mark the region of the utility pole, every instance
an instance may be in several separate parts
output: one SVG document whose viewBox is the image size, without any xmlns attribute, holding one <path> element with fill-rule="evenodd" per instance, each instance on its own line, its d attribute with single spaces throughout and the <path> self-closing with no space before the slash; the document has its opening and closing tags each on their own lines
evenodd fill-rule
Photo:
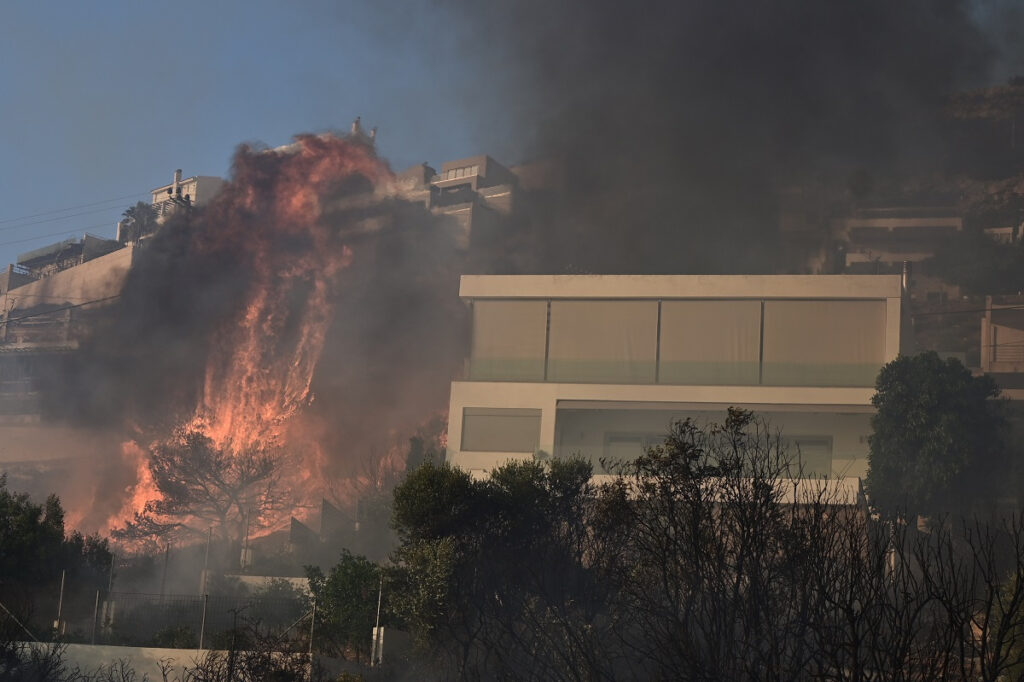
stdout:
<svg viewBox="0 0 1024 682">
<path fill-rule="evenodd" d="M 170 544 L 168 541 L 165 545 L 164 561 L 160 590 L 161 604 L 165 595 L 166 580 L 169 558 L 169 550 Z"/>
<path fill-rule="evenodd" d="M 208 531 L 208 539 L 206 547 L 203 572 L 201 578 L 201 588 L 200 593 L 205 595 L 208 591 L 208 582 L 209 560 L 210 550 L 212 539 L 212 524 Z"/>
<path fill-rule="evenodd" d="M 313 644 L 314 636 L 315 623 L 316 611 L 316 598 L 315 595 L 313 599 L 312 608 L 310 630 L 310 637 L 309 648 L 310 664 L 312 665 Z"/>
<path fill-rule="evenodd" d="M 382 660 L 382 654 L 383 634 L 380 628 L 380 616 L 382 599 L 383 583 L 383 569 L 381 569 L 375 627 L 373 631 L 373 643 L 371 649 L 371 667 L 379 665 Z"/>
<path fill-rule="evenodd" d="M 54 627 L 59 636 L 61 633 L 61 629 L 62 607 L 65 584 L 66 571 L 62 569 L 58 605 L 57 616 Z"/>
<path fill-rule="evenodd" d="M 95 645 L 98 616 L 100 594 L 100 590 L 97 590 L 95 596 L 94 611 L 92 623 L 92 627 L 91 644 Z"/>
</svg>

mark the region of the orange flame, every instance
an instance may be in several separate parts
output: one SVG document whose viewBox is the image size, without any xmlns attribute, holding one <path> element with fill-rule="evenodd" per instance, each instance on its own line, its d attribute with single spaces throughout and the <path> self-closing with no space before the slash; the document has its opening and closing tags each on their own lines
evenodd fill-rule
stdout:
<svg viewBox="0 0 1024 682">
<path fill-rule="evenodd" d="M 341 271 L 352 262 L 354 253 L 347 241 L 352 231 L 322 219 L 326 202 L 336 200 L 338 188 L 355 179 L 366 179 L 357 191 L 361 194 L 389 192 L 390 171 L 366 146 L 329 135 L 305 136 L 287 148 L 258 152 L 243 148 L 235 159 L 235 177 L 203 213 L 192 239 L 197 252 L 228 254 L 247 276 L 239 310 L 215 330 L 208 355 L 201 397 L 186 428 L 202 430 L 219 447 L 235 452 L 259 444 L 279 445 L 305 461 L 303 466 L 288 467 L 289 485 L 311 499 L 321 492 L 317 474 L 325 458 L 314 440 L 288 425 L 311 399 L 311 383 L 332 319 L 332 301 Z M 146 453 L 133 442 L 125 444 L 124 456 L 138 469 L 138 482 L 112 525 L 124 522 L 160 495 L 146 465 Z"/>
</svg>

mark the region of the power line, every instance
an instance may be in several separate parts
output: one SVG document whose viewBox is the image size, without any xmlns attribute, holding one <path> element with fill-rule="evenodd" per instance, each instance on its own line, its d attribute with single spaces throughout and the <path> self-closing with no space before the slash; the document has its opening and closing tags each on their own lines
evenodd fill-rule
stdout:
<svg viewBox="0 0 1024 682">
<path fill-rule="evenodd" d="M 81 208 L 87 208 L 117 201 L 133 198 L 151 194 L 148 192 L 138 192 L 136 193 L 95 202 L 46 211 L 12 218 L 0 219 L 0 224 L 24 220 L 57 213 L 74 210 Z"/>
<path fill-rule="evenodd" d="M 59 221 L 90 214 L 112 211 L 121 211 L 120 206 L 111 206 L 102 208 L 79 212 L 66 215 L 53 217 L 26 223 L 11 225 L 0 227 L 0 232 L 21 229 L 30 226 Z"/>
<path fill-rule="evenodd" d="M 104 302 L 120 298 L 120 294 L 110 296 L 91 300 L 76 304 L 60 307 L 45 311 L 25 314 L 17 317 L 12 317 L 5 320 L 5 322 L 9 323 L 31 318 L 83 307 L 91 304 Z"/>
<path fill-rule="evenodd" d="M 23 631 L 34 641 L 38 642 L 40 641 L 21 621 L 17 619 L 11 611 L 0 601 L 0 606 L 15 623 L 22 628 Z"/>
<path fill-rule="evenodd" d="M 76 228 L 59 232 L 36 235 L 32 237 L 4 242 L 0 242 L 0 246 L 4 246 L 22 243 L 53 237 L 67 235 L 103 227 L 109 227 L 108 222 L 99 224 Z"/>
<path fill-rule="evenodd" d="M 929 312 L 917 313 L 911 313 L 910 317 L 920 317 L 942 315 L 980 313 L 988 312 L 989 308 L 978 308 L 974 309 L 970 309 L 950 311 Z M 1024 310 L 1024 305 L 1005 306 L 1001 305 L 998 307 L 993 307 L 990 309 L 994 312 L 1005 310 Z"/>
</svg>

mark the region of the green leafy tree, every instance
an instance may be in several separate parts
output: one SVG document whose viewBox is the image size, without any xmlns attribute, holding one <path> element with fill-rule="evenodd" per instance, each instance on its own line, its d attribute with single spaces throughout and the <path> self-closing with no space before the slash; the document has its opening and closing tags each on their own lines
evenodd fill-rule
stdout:
<svg viewBox="0 0 1024 682">
<path fill-rule="evenodd" d="M 915 356 L 901 356 L 884 367 L 878 377 L 872 403 L 878 410 L 872 418 L 868 472 L 866 484 L 873 505 L 887 513 L 904 512 L 927 515 L 975 510 L 1001 493 L 999 482 L 1007 477 L 1006 422 L 995 382 L 988 376 L 975 376 L 956 359 L 943 360 L 933 351 Z"/>
<path fill-rule="evenodd" d="M 428 461 L 410 474 L 394 493 L 394 522 L 402 543 L 394 556 L 397 565 L 387 592 L 393 595 L 390 612 L 398 623 L 411 630 L 422 647 L 441 656 L 453 677 L 477 678 L 492 664 L 516 677 L 538 669 L 537 660 L 556 661 L 560 671 L 577 667 L 580 657 L 599 656 L 583 633 L 592 626 L 601 594 L 583 558 L 588 549 L 585 511 L 594 494 L 589 462 L 560 460 L 512 462 L 496 469 L 487 480 L 474 480 L 464 471 Z M 553 621 L 564 627 L 550 627 Z"/>
<path fill-rule="evenodd" d="M 33 504 L 27 494 L 11 492 L 7 487 L 6 473 L 0 476 L 0 578 L 4 585 L 30 585 L 59 576 L 64 540 L 64 513 L 57 497 L 51 494 L 43 504 Z"/>
<path fill-rule="evenodd" d="M 95 535 L 85 536 L 76 531 L 65 535 L 64 511 L 58 498 L 52 494 L 41 504 L 34 503 L 27 494 L 14 492 L 8 489 L 6 475 L 0 475 L 0 602 L 9 610 L 0 614 L 0 659 L 17 660 L 16 651 L 6 644 L 26 637 L 25 627 L 31 628 L 38 637 L 48 632 L 53 614 L 48 609 L 55 605 L 53 597 L 64 571 L 66 584 L 63 613 L 65 618 L 73 618 L 91 610 L 95 591 L 106 587 L 112 558 L 107 541 Z"/>
<path fill-rule="evenodd" d="M 348 550 L 343 550 L 339 561 L 326 576 L 318 567 L 307 567 L 307 577 L 317 605 L 317 625 L 315 631 L 321 646 L 335 653 L 361 660 L 368 660 L 371 646 L 372 632 L 375 623 L 381 578 L 381 568 L 364 557 L 351 554 Z"/>
<path fill-rule="evenodd" d="M 122 217 L 126 229 L 122 237 L 126 242 L 134 242 L 154 231 L 157 224 L 157 215 L 152 205 L 144 202 L 138 202 L 123 212 Z"/>
</svg>

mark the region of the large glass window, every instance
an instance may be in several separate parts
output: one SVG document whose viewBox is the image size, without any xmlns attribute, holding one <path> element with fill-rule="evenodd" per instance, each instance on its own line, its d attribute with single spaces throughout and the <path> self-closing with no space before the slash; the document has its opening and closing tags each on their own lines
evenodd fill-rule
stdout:
<svg viewBox="0 0 1024 682">
<path fill-rule="evenodd" d="M 757 384 L 759 374 L 761 301 L 710 300 L 706 301 L 666 301 L 662 303 L 659 383 L 694 385 L 746 385 Z"/>
<path fill-rule="evenodd" d="M 537 450 L 539 442 L 541 411 L 536 409 L 489 408 L 464 408 L 463 415 L 461 447 L 462 451 L 485 452 L 531 453 Z"/>
<path fill-rule="evenodd" d="M 885 358 L 886 301 L 770 301 L 765 301 L 762 382 L 767 385 L 872 386 Z"/>
<path fill-rule="evenodd" d="M 727 415 L 726 409 L 700 409 L 694 406 L 638 408 L 560 407 L 556 411 L 554 456 L 563 458 L 578 457 L 590 461 L 597 473 L 607 472 L 607 464 L 634 460 L 649 448 L 663 444 L 673 422 L 689 418 L 702 428 L 712 422 L 721 424 Z M 779 434 L 786 456 L 791 463 L 790 476 L 817 477 L 835 475 L 850 475 L 852 462 L 865 460 L 867 454 L 866 433 L 870 433 L 870 412 L 759 411 L 756 416 L 765 419 L 770 439 Z"/>
<path fill-rule="evenodd" d="M 657 346 L 657 301 L 552 301 L 547 376 L 549 381 L 573 382 L 654 383 Z"/>
<path fill-rule="evenodd" d="M 544 377 L 544 367 L 547 315 L 547 301 L 528 301 L 502 300 L 496 301 L 480 300 L 473 303 L 473 335 L 470 365 L 470 379 L 482 380 L 542 381 Z"/>
</svg>

